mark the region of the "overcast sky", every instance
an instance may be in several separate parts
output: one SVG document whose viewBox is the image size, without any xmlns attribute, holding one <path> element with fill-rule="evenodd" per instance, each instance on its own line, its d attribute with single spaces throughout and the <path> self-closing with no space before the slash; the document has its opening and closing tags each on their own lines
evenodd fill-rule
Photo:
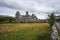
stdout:
<svg viewBox="0 0 60 40">
<path fill-rule="evenodd" d="M 46 13 L 54 12 L 59 13 L 60 11 L 60 0 L 0 0 L 0 15 L 4 15 L 15 16 L 16 11 L 19 11 L 22 15 L 27 14 L 24 12 L 29 11 L 30 16 L 31 14 L 35 14 L 38 18 L 42 19 L 43 17 L 43 19 L 47 17 L 47 14 Z"/>
</svg>

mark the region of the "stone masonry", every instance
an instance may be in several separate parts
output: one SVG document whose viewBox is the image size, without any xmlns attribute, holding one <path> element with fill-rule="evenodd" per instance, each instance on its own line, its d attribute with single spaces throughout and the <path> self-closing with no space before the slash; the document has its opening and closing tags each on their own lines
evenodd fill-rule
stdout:
<svg viewBox="0 0 60 40">
<path fill-rule="evenodd" d="M 26 15 L 21 15 L 19 12 L 18 10 L 15 16 L 16 22 L 39 22 L 39 20 L 34 14 L 30 15 L 29 15 L 28 11 L 26 11 Z"/>
</svg>

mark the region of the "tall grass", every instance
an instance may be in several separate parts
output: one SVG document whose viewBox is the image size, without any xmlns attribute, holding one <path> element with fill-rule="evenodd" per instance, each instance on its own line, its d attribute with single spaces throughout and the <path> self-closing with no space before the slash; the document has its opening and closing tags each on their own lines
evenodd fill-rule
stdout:
<svg viewBox="0 0 60 40">
<path fill-rule="evenodd" d="M 0 24 L 0 40 L 50 40 L 50 35 L 51 31 L 50 26 L 46 23 L 5 23 L 7 24 L 3 23 L 5 24 Z"/>
</svg>

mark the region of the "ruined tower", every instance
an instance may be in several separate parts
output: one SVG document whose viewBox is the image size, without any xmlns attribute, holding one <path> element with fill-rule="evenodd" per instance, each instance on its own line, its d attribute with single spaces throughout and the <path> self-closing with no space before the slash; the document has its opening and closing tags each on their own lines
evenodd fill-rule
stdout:
<svg viewBox="0 0 60 40">
<path fill-rule="evenodd" d="M 29 15 L 27 10 L 26 12 L 26 16 L 28 16 Z"/>
<path fill-rule="evenodd" d="M 20 14 L 18 10 L 15 15 L 16 22 L 21 22 L 19 21 L 20 19 Z"/>
</svg>

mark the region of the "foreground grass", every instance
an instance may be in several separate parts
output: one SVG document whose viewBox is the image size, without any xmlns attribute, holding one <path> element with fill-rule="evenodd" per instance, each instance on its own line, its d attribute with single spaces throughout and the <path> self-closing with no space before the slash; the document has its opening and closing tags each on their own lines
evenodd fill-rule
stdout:
<svg viewBox="0 0 60 40">
<path fill-rule="evenodd" d="M 5 23 L 7 24 L 3 23 L 5 24 L 0 24 L 0 40 L 50 40 L 50 35 L 51 31 L 49 30 L 51 30 L 49 25 L 46 23 Z"/>
</svg>

